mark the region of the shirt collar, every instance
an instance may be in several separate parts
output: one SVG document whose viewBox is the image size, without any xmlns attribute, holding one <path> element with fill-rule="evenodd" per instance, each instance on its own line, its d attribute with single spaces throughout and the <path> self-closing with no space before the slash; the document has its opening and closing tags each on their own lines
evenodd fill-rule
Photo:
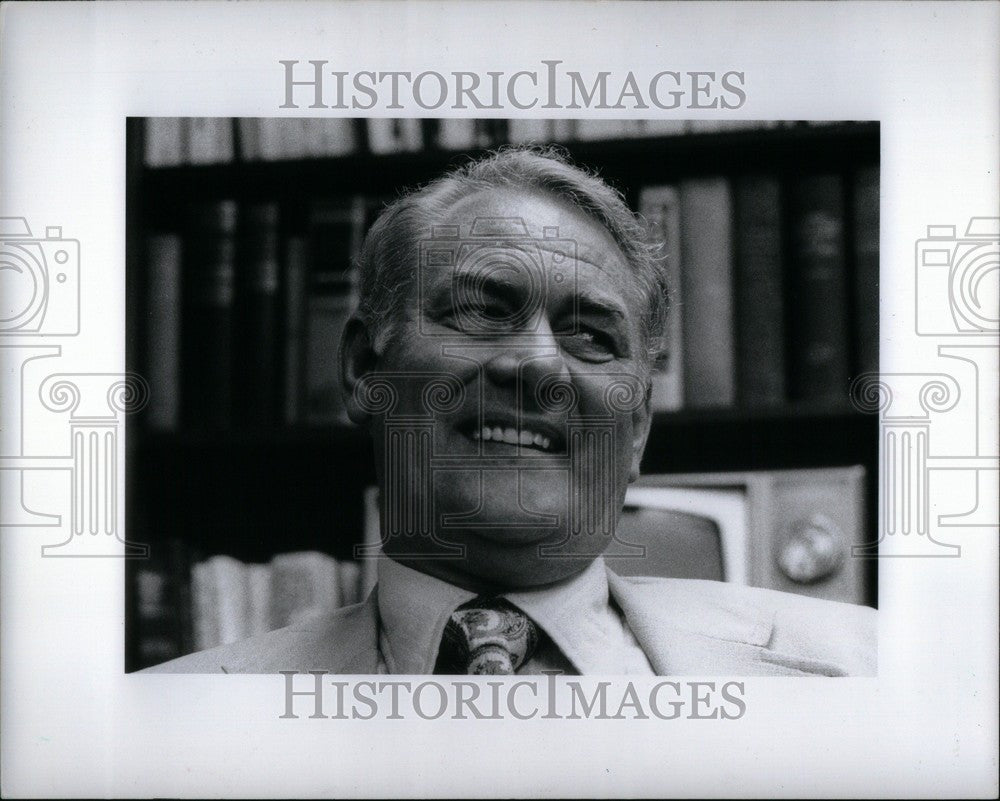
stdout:
<svg viewBox="0 0 1000 801">
<path fill-rule="evenodd" d="M 419 675 L 432 673 L 445 626 L 452 612 L 477 595 L 384 557 L 378 561 L 378 603 L 382 628 L 380 643 L 390 673 Z M 524 611 L 542 628 L 581 674 L 617 672 L 606 664 L 614 642 L 613 613 L 609 606 L 609 594 L 606 569 L 603 559 L 598 558 L 579 574 L 543 588 L 505 593 L 504 597 Z"/>
</svg>

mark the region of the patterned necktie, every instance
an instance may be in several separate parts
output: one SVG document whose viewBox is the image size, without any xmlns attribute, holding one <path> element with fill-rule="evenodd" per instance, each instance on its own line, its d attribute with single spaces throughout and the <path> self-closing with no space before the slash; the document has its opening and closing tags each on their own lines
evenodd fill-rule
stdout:
<svg viewBox="0 0 1000 801">
<path fill-rule="evenodd" d="M 538 643 L 538 632 L 534 623 L 522 612 L 503 598 L 487 598 L 481 597 L 459 607 L 452 615 L 445 629 L 435 669 L 435 674 L 500 675 L 512 675 L 531 655 Z"/>
</svg>

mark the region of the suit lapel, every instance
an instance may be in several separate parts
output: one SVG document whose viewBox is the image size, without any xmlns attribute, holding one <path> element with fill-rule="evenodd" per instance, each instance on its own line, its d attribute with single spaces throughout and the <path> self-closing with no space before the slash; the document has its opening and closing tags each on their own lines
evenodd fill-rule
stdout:
<svg viewBox="0 0 1000 801">
<path fill-rule="evenodd" d="M 772 633 L 772 624 L 768 616 L 751 607 L 732 607 L 692 590 L 691 586 L 660 579 L 625 579 L 608 570 L 610 592 L 622 610 L 629 625 L 658 675 L 788 675 L 789 671 L 762 658 Z"/>
</svg>

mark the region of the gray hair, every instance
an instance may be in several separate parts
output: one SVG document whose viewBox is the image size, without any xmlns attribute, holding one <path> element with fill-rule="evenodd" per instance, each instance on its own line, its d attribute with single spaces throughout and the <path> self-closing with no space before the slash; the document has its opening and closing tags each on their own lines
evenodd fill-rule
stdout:
<svg viewBox="0 0 1000 801">
<path fill-rule="evenodd" d="M 360 294 L 357 314 L 373 328 L 377 342 L 385 342 L 392 332 L 396 321 L 404 316 L 419 256 L 419 242 L 428 237 L 432 224 L 440 224 L 449 210 L 460 201 L 480 191 L 502 188 L 539 191 L 569 202 L 602 226 L 611 236 L 623 254 L 645 304 L 638 323 L 648 365 L 656 361 L 663 348 L 663 330 L 667 308 L 666 274 L 654 248 L 647 244 L 646 229 L 638 217 L 629 209 L 621 193 L 608 185 L 598 175 L 571 163 L 563 152 L 553 147 L 513 146 L 500 149 L 453 170 L 425 186 L 406 192 L 386 207 L 365 238 L 359 257 Z"/>
</svg>

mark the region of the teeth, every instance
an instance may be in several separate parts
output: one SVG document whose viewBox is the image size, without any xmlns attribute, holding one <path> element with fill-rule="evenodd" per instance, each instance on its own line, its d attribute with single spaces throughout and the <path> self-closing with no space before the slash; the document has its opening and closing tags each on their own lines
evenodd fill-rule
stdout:
<svg viewBox="0 0 1000 801">
<path fill-rule="evenodd" d="M 493 427 L 485 426 L 478 430 L 471 433 L 472 439 L 475 440 L 503 442 L 509 444 L 525 446 L 532 446 L 545 450 L 549 450 L 551 446 L 551 441 L 549 437 L 525 430 L 519 432 L 513 427 L 502 428 L 498 426 Z"/>
</svg>

